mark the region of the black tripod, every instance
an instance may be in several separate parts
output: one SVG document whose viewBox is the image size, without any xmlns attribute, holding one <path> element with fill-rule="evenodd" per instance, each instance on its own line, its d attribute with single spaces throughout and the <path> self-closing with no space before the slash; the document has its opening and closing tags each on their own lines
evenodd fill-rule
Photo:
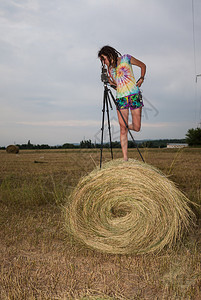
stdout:
<svg viewBox="0 0 201 300">
<path fill-rule="evenodd" d="M 103 111 L 102 118 L 102 123 L 101 132 L 102 130 L 101 139 L 101 146 L 100 151 L 101 149 L 100 160 L 100 169 L 102 165 L 102 160 L 103 142 L 104 129 L 105 111 L 105 106 L 106 108 L 108 123 L 109 136 L 110 144 L 111 156 L 113 160 L 112 142 L 111 139 L 111 131 L 109 113 L 109 105 L 110 105 L 111 110 L 112 108 L 110 97 L 110 95 L 116 107 L 119 112 L 122 119 L 133 141 L 143 162 L 145 162 L 141 153 L 131 133 L 129 127 L 128 129 L 128 125 L 125 120 L 117 103 L 111 91 L 108 87 L 107 83 L 104 83 L 104 91 L 103 102 L 103 106 L 102 113 Z"/>
<path fill-rule="evenodd" d="M 112 149 L 111 132 L 110 122 L 109 111 L 109 106 L 110 104 L 110 108 L 113 109 L 112 106 L 110 99 L 109 94 L 108 92 L 110 91 L 107 85 L 107 83 L 104 83 L 104 93 L 103 100 L 102 119 L 102 123 L 101 132 L 102 130 L 101 139 L 101 146 L 100 151 L 101 149 L 100 160 L 100 169 L 102 165 L 102 160 L 103 142 L 104 128 L 105 112 L 105 108 L 106 108 L 108 123 L 109 138 L 110 144 L 110 146 L 111 156 L 113 160 L 113 153 Z"/>
</svg>

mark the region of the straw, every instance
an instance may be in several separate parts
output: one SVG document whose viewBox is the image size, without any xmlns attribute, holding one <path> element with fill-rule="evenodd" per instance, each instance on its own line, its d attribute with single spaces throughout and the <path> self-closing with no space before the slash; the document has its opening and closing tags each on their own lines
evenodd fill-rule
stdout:
<svg viewBox="0 0 201 300">
<path fill-rule="evenodd" d="M 150 165 L 134 160 L 130 160 L 127 162 L 120 160 L 115 160 L 103 165 L 102 169 L 96 169 L 86 176 L 82 178 L 68 199 L 66 210 L 66 226 L 68 231 L 76 238 L 88 246 L 101 252 L 118 254 L 139 253 L 159 252 L 166 246 L 171 247 L 181 238 L 183 234 L 191 225 L 195 216 L 189 207 L 190 202 L 184 194 L 180 192 L 173 182 L 168 179 L 162 172 Z"/>
</svg>

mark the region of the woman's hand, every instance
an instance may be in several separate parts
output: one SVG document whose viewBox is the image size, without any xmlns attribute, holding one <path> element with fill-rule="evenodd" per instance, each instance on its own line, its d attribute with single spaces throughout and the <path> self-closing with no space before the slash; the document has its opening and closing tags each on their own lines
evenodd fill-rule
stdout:
<svg viewBox="0 0 201 300">
<path fill-rule="evenodd" d="M 139 78 L 136 84 L 136 86 L 141 87 L 142 84 L 144 80 L 142 76 L 141 78 Z"/>
<path fill-rule="evenodd" d="M 108 75 L 108 80 L 110 85 L 115 88 L 117 87 L 116 81 L 115 83 Z"/>
</svg>

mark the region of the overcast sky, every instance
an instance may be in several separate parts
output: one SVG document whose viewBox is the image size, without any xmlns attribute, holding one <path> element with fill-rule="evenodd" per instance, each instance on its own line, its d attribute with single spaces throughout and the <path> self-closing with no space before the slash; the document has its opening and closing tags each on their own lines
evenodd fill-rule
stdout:
<svg viewBox="0 0 201 300">
<path fill-rule="evenodd" d="M 103 92 L 104 88 L 100 78 L 101 66 L 97 56 L 98 50 L 105 45 L 111 45 L 123 54 L 129 54 L 143 61 L 147 66 L 147 73 L 142 88 L 145 106 L 143 110 L 142 127 L 140 133 L 134 133 L 134 139 L 184 138 L 188 129 L 197 127 L 201 117 L 201 76 L 195 84 L 195 74 L 201 74 L 201 0 L 194 0 L 194 26 L 195 40 L 193 40 L 193 25 L 192 0 L 56 0 L 0 0 L 0 147 L 15 143 L 19 144 L 26 143 L 30 140 L 34 144 L 60 145 L 67 142 L 74 143 L 86 139 L 99 142 L 102 116 Z M 119 131 L 115 108 L 110 112 L 113 140 L 119 140 Z M 134 67 L 134 72 L 136 79 L 140 76 L 139 68 Z M 108 135 L 106 126 L 104 135 Z"/>
</svg>

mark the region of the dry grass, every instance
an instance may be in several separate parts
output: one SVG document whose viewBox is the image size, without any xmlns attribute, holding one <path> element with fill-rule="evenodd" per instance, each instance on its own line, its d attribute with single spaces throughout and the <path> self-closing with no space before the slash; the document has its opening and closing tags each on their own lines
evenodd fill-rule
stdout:
<svg viewBox="0 0 201 300">
<path fill-rule="evenodd" d="M 176 188 L 175 184 L 157 169 L 148 164 L 131 159 L 127 163 L 120 159 L 105 164 L 102 169 L 98 168 L 93 171 L 81 179 L 73 192 L 68 198 L 66 212 L 66 226 L 68 231 L 85 244 L 93 248 L 104 252 L 116 254 L 141 253 L 158 252 L 166 246 L 170 248 L 181 238 L 184 229 L 189 229 L 193 224 L 194 215 L 189 207 L 190 201 Z"/>
<path fill-rule="evenodd" d="M 174 251 L 164 250 L 159 254 L 133 255 L 104 254 L 88 249 L 81 244 L 75 242 L 65 233 L 61 206 L 67 193 L 68 195 L 79 181 L 80 177 L 92 171 L 99 162 L 99 150 L 89 151 L 72 150 L 64 151 L 21 151 L 19 155 L 9 155 L 4 151 L 0 151 L 0 260 L 1 269 L 0 280 L 0 298 L 5 300 L 16 299 L 135 299 L 200 299 L 200 232 L 198 227 L 185 238 L 182 244 L 175 247 Z M 201 149 L 183 149 L 178 156 L 176 150 L 144 149 L 143 154 L 147 162 L 158 168 L 170 177 L 187 196 L 192 201 L 200 204 L 201 196 L 200 170 L 201 166 Z M 136 150 L 130 150 L 130 158 L 139 158 Z M 104 150 L 104 161 L 110 160 L 110 153 Z M 114 150 L 115 159 L 121 157 L 121 150 Z M 38 164 L 33 161 L 40 161 L 45 163 Z M 198 208 L 195 212 L 198 218 L 199 214 Z"/>
<path fill-rule="evenodd" d="M 18 154 L 19 152 L 19 147 L 15 145 L 9 145 L 9 147 L 8 145 L 6 149 L 7 153 Z"/>
</svg>

